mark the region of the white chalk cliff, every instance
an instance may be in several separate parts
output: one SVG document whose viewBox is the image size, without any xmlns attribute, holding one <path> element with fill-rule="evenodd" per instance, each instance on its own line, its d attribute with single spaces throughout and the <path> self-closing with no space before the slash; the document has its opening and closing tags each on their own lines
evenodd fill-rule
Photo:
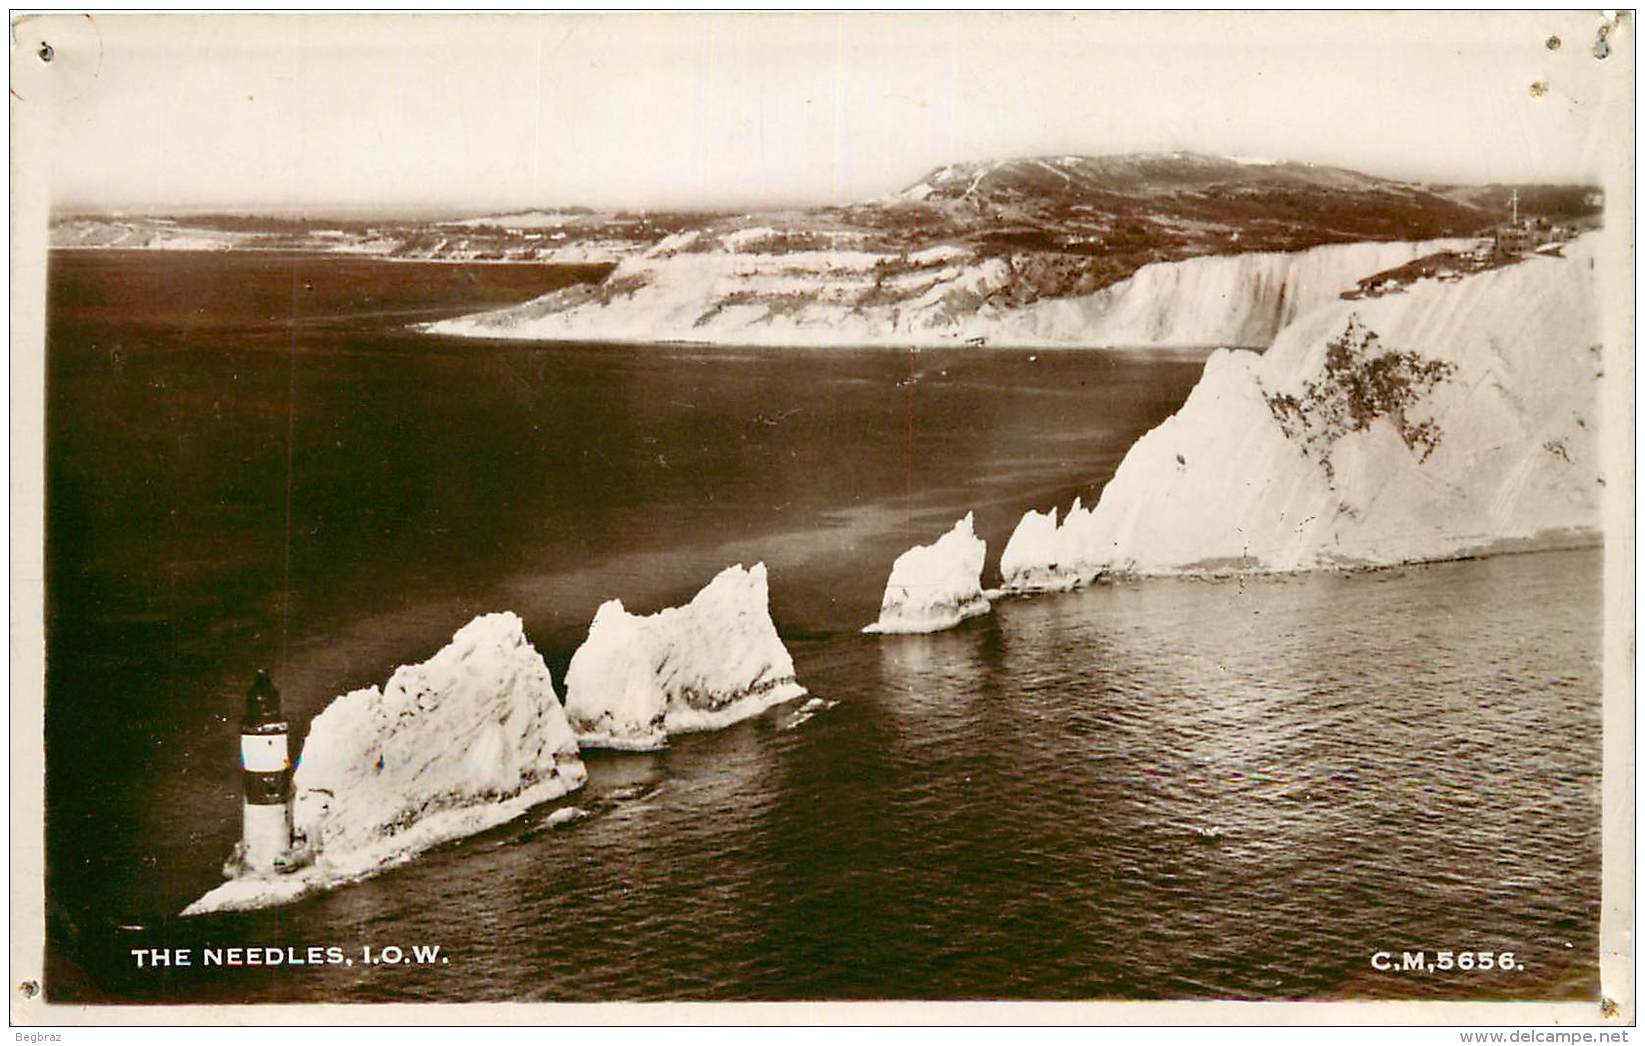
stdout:
<svg viewBox="0 0 1645 1046">
<path fill-rule="evenodd" d="M 916 546 L 901 554 L 894 562 L 889 575 L 878 620 L 862 629 L 869 633 L 929 633 L 953 627 L 965 620 L 988 612 L 991 606 L 981 587 L 981 574 L 986 554 L 986 543 L 974 534 L 973 515 L 969 513 L 933 544 Z"/>
<path fill-rule="evenodd" d="M 1007 589 L 1073 587 L 1101 573 L 1150 574 L 1279 571 L 1441 559 L 1497 549 L 1590 544 L 1598 539 L 1601 495 L 1597 403 L 1602 354 L 1598 342 L 1593 236 L 1567 245 L 1564 257 L 1534 256 L 1452 282 L 1422 281 L 1395 295 L 1326 304 L 1296 317 L 1264 354 L 1219 349 L 1181 409 L 1133 445 L 1090 513 L 1073 513 L 1060 527 L 1046 514 L 1031 512 L 1020 522 L 1002 566 Z"/>
<path fill-rule="evenodd" d="M 294 775 L 294 829 L 313 862 L 288 874 L 246 875 L 231 879 L 188 906 L 183 915 L 273 905 L 392 867 L 437 844 L 489 829 L 584 785 L 587 773 L 545 663 L 525 637 L 520 619 L 510 612 L 476 617 L 430 660 L 397 669 L 384 688 L 367 687 L 337 698 L 313 720 Z"/>
<path fill-rule="evenodd" d="M 786 250 L 778 230 L 757 228 L 716 236 L 698 230 L 679 234 L 622 261 L 602 284 L 558 290 L 518 306 L 431 323 L 420 329 L 439 334 L 515 339 L 821 346 L 938 346 L 980 342 L 1024 346 L 1106 347 L 1264 345 L 1297 314 L 1354 287 L 1359 279 L 1446 247 L 1473 241 L 1377 242 L 1325 246 L 1295 253 L 1248 253 L 1153 264 L 1094 294 L 1045 298 L 1020 307 L 1003 304 L 1011 293 L 1039 280 L 1030 266 L 1007 256 L 980 256 L 969 247 L 949 243 L 906 255 L 871 251 L 844 234 L 833 249 Z"/>
<path fill-rule="evenodd" d="M 1268 252 L 1210 256 L 1144 266 L 1128 279 L 1088 296 L 1038 301 L 1010 315 L 1003 324 L 1009 342 L 1060 343 L 1075 341 L 1090 345 L 1144 347 L 1265 346 L 1301 314 L 1337 299 L 1361 279 L 1438 251 L 1470 248 L 1474 240 L 1444 240 L 1424 242 L 1371 242 L 1326 246 L 1298 252 Z"/>
<path fill-rule="evenodd" d="M 761 562 L 746 571 L 739 564 L 722 571 L 686 605 L 643 616 L 627 613 L 620 600 L 609 600 L 598 609 L 586 639 L 573 656 L 566 675 L 566 713 L 582 745 L 643 751 L 664 746 L 670 734 L 721 728 L 807 693 L 795 680 L 795 667 L 770 618 L 766 567 Z"/>
</svg>

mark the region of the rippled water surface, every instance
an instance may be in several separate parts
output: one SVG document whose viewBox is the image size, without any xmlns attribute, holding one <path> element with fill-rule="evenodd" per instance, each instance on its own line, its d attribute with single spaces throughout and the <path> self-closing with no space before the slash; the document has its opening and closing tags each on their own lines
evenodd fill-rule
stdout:
<svg viewBox="0 0 1645 1046">
<path fill-rule="evenodd" d="M 48 994 L 57 1000 L 228 1000 L 1275 997 L 1588 997 L 1597 993 L 1600 553 L 1543 553 L 1371 573 L 1220 582 L 1145 581 L 999 604 L 993 614 L 933 637 L 861 637 L 894 555 L 974 508 L 991 564 L 1021 511 L 1096 493 L 1130 442 L 1176 407 L 1196 378 L 1202 354 L 714 350 L 659 346 L 531 346 L 429 339 L 401 329 L 407 321 L 525 297 L 590 273 L 297 258 L 81 254 L 53 258 L 48 400 Z M 789 704 L 720 734 L 685 736 L 657 755 L 592 754 L 583 821 L 550 828 L 551 806 L 374 879 L 278 910 L 178 921 L 171 914 L 209 887 L 239 828 L 234 716 L 252 670 L 271 667 L 300 733 L 331 697 L 429 655 L 475 612 L 516 609 L 558 680 L 599 601 L 616 595 L 641 612 L 683 600 L 729 561 L 769 563 L 774 616 L 818 705 Z M 129 948 L 231 945 L 343 947 L 352 967 L 134 970 Z M 1526 968 L 1512 973 L 1386 974 L 1371 969 L 1373 951 L 1513 950 Z M 443 963 L 365 966 L 359 947 L 440 945 Z"/>
</svg>

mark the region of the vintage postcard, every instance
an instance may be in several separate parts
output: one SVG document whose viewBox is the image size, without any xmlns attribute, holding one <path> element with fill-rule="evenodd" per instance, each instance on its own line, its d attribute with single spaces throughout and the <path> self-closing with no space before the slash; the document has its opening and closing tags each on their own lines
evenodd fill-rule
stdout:
<svg viewBox="0 0 1645 1046">
<path fill-rule="evenodd" d="M 1634 19 L 1630 13 L 14 14 L 11 25 L 11 1018 L 14 1024 L 728 1022 L 1401 1023 L 1631 1026 L 1634 1020 Z"/>
</svg>

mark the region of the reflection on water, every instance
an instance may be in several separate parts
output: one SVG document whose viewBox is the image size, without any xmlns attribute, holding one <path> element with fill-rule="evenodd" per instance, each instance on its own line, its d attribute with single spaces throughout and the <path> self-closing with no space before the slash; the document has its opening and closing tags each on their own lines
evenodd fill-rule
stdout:
<svg viewBox="0 0 1645 1046">
<path fill-rule="evenodd" d="M 1590 996 L 1597 991 L 1600 553 L 1549 553 L 1372 573 L 1222 582 L 1146 582 L 997 604 L 993 614 L 934 637 L 861 637 L 892 557 L 974 507 L 993 561 L 1019 512 L 1091 492 L 1132 439 L 1180 401 L 1198 368 L 1194 358 L 953 353 L 919 389 L 919 427 L 909 442 L 905 355 L 448 344 L 351 318 L 343 307 L 369 275 L 349 275 L 297 339 L 265 318 L 177 323 L 107 308 L 109 280 L 147 287 L 151 264 L 232 314 L 219 261 L 134 259 L 54 269 L 50 411 L 48 763 L 52 998 L 234 1000 Z M 250 668 L 269 660 L 302 724 L 332 696 L 428 655 L 474 612 L 517 609 L 558 680 L 598 601 L 617 595 L 640 611 L 684 598 L 731 560 L 771 565 L 774 611 L 811 696 L 721 733 L 683 736 L 661 754 L 592 754 L 588 788 L 565 799 L 591 816 L 552 827 L 549 807 L 382 876 L 278 910 L 179 921 L 169 915 L 210 885 L 239 827 L 232 714 Z M 133 971 L 126 948 L 207 944 L 441 946 L 447 962 L 431 966 Z M 1372 951 L 1512 949 L 1524 972 L 1413 977 L 1372 971 Z M 290 282 L 289 263 L 241 264 L 240 282 Z M 286 546 L 286 418 L 292 417 L 291 542 Z"/>
</svg>

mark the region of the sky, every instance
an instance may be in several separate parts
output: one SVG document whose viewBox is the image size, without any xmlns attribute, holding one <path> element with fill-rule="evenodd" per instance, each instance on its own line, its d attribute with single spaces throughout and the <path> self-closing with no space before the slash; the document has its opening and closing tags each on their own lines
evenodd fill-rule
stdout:
<svg viewBox="0 0 1645 1046">
<path fill-rule="evenodd" d="M 1593 180 L 1615 132 L 1632 135 L 1632 34 L 1620 31 L 1609 59 L 1590 52 L 1602 17 L 1593 13 L 1281 14 L 949 14 L 427 16 L 50 16 L 14 25 L 13 110 L 38 121 L 40 153 L 27 158 L 58 208 L 348 213 L 476 214 L 538 206 L 745 209 L 867 200 L 908 185 L 939 164 L 1025 155 L 1183 150 L 1333 164 L 1393 177 L 1450 182 Z M 39 60 L 39 43 L 52 44 L 52 62 Z"/>
</svg>

